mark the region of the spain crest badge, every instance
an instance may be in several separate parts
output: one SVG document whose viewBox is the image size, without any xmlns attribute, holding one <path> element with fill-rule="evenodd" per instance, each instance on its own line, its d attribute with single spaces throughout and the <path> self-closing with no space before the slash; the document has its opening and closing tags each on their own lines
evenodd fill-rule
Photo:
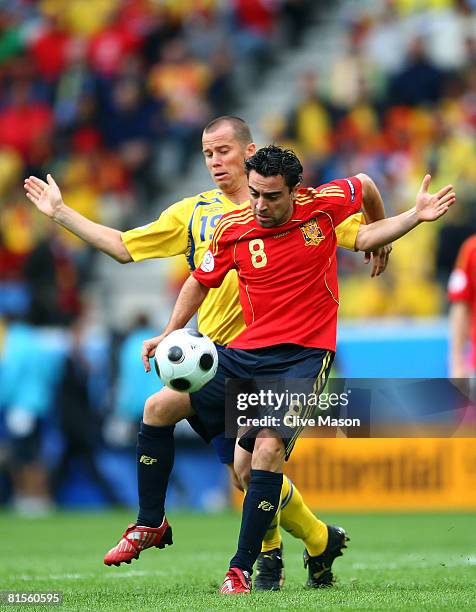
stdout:
<svg viewBox="0 0 476 612">
<path fill-rule="evenodd" d="M 316 219 L 314 218 L 299 226 L 303 234 L 304 240 L 306 246 L 315 246 L 319 245 L 321 241 L 325 239 L 325 236 L 319 226 Z"/>
</svg>

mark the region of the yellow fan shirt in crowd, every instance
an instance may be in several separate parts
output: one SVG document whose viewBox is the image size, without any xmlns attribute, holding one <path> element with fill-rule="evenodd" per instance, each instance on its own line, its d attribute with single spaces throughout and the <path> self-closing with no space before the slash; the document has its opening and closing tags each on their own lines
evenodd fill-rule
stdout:
<svg viewBox="0 0 476 612">
<path fill-rule="evenodd" d="M 199 265 L 207 249 L 215 228 L 221 216 L 225 213 L 250 206 L 248 201 L 238 205 L 229 200 L 219 189 L 214 189 L 186 198 L 167 208 L 158 219 L 147 225 L 121 233 L 122 240 L 134 261 L 175 256 L 182 254 L 186 256 L 191 272 Z M 244 324 L 238 293 L 238 281 L 235 269 L 231 270 L 220 287 L 210 290 L 198 313 L 198 321 L 199 329 L 219 345 L 226 345 L 242 331 Z M 354 251 L 357 232 L 364 218 L 360 213 L 348 218 L 336 228 L 338 246 Z"/>
</svg>

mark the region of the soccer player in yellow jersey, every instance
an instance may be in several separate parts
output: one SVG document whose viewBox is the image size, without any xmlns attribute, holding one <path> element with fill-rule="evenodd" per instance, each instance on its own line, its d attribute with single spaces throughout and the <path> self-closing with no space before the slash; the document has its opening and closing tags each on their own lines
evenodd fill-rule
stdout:
<svg viewBox="0 0 476 612">
<path fill-rule="evenodd" d="M 25 180 L 26 195 L 40 211 L 94 247 L 106 253 L 121 263 L 185 254 L 191 271 L 200 264 L 216 225 L 223 213 L 249 206 L 248 183 L 243 161 L 256 151 L 248 125 L 238 117 L 219 117 L 205 127 L 202 141 L 204 158 L 216 188 L 186 198 L 170 206 L 152 223 L 123 233 L 111 228 L 90 221 L 66 205 L 53 178 L 49 174 L 46 182 L 33 176 Z M 105 556 L 105 563 L 118 565 L 138 557 L 142 549 L 171 543 L 171 532 L 165 529 L 163 505 L 157 504 L 154 498 L 154 479 L 163 477 L 154 469 L 156 463 L 144 460 L 154 454 L 154 445 L 164 442 L 155 437 L 155 431 L 167 422 L 167 414 L 159 414 L 155 400 L 156 394 L 147 400 L 138 440 L 138 482 L 140 511 L 136 524 L 128 528 L 120 542 Z M 281 541 L 278 524 L 294 536 L 303 540 L 308 556 L 315 559 L 324 552 L 328 543 L 328 528 L 305 505 L 299 492 L 285 476 L 281 499 L 281 509 L 266 536 L 258 563 L 255 588 L 266 590 L 278 590 L 282 581 Z M 211 290 L 198 313 L 200 330 L 212 338 L 217 344 L 226 345 L 242 331 L 244 324 L 238 296 L 236 272 L 231 270 L 220 288 Z M 363 220 L 359 213 L 346 220 L 336 230 L 338 245 L 348 249 L 354 249 L 358 229 Z M 232 472 L 234 441 L 219 437 L 213 441 L 221 461 L 229 466 Z M 378 275 L 385 269 L 391 247 L 385 247 L 373 253 L 371 276 Z M 377 197 L 365 211 L 368 222 L 376 221 L 384 216 L 382 200 Z M 307 586 L 320 587 L 319 578 L 310 573 Z M 235 476 L 234 485 L 239 486 Z"/>
</svg>

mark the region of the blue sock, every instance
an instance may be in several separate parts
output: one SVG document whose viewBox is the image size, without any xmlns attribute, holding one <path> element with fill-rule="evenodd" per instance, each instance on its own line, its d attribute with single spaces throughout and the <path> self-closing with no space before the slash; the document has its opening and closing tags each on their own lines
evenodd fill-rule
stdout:
<svg viewBox="0 0 476 612">
<path fill-rule="evenodd" d="M 139 502 L 139 512 L 137 520 L 138 525 L 157 527 L 161 525 L 165 512 L 165 500 L 169 477 L 174 463 L 174 426 L 152 426 L 142 423 L 138 434 L 137 451 L 137 471 Z"/>
<path fill-rule="evenodd" d="M 237 552 L 230 562 L 230 567 L 236 567 L 252 573 L 252 568 L 260 552 L 263 538 L 276 513 L 279 508 L 279 504 L 283 478 L 283 474 L 262 470 L 251 470 L 251 480 L 243 504 L 242 519 Z"/>
</svg>

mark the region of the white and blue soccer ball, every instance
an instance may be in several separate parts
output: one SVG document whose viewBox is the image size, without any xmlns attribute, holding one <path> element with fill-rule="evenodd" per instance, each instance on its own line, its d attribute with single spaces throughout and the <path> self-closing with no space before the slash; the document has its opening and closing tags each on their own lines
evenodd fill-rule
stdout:
<svg viewBox="0 0 476 612">
<path fill-rule="evenodd" d="M 194 329 L 184 328 L 172 332 L 160 343 L 156 350 L 154 362 L 157 374 L 164 384 L 175 391 L 189 393 L 197 391 L 215 376 L 218 365 L 218 354 L 214 343 L 205 335 Z"/>
</svg>

